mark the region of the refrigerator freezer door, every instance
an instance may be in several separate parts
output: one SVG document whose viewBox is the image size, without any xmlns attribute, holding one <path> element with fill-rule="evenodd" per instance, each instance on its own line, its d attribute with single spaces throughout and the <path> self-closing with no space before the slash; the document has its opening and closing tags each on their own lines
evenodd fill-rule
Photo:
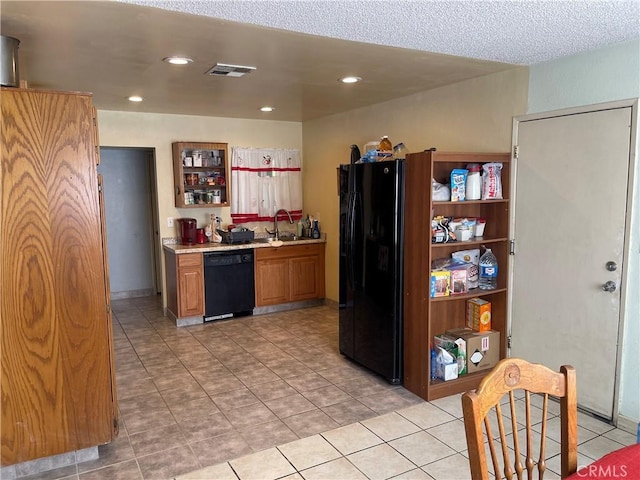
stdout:
<svg viewBox="0 0 640 480">
<path fill-rule="evenodd" d="M 343 165 L 340 169 L 340 214 L 339 275 L 339 352 L 352 359 L 354 355 L 354 327 L 353 320 L 354 316 L 353 299 L 353 271 L 350 259 L 351 246 L 353 241 L 351 224 L 353 217 L 352 213 L 354 193 L 348 188 L 350 169 Z"/>
<path fill-rule="evenodd" d="M 341 288 L 340 315 L 340 349 L 342 353 L 383 376 L 393 383 L 400 383 L 402 376 L 402 248 L 403 162 L 379 162 L 351 166 L 352 190 L 346 194 L 344 233 L 341 229 L 341 269 L 340 274 Z"/>
</svg>

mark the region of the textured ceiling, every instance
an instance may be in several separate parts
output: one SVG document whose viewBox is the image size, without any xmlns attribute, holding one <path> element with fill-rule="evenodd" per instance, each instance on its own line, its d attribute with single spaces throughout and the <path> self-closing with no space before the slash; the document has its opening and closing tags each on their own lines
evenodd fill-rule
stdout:
<svg viewBox="0 0 640 480">
<path fill-rule="evenodd" d="M 351 0 L 344 1 L 324 0 L 272 1 L 264 0 L 178 1 L 148 0 L 121 0 L 126 2 L 310 34 L 335 38 L 522 65 L 529 65 L 637 38 L 640 30 L 640 0 L 520 0 L 452 0 L 442 1 L 420 0 L 399 1 Z"/>
<path fill-rule="evenodd" d="M 639 38 L 640 0 L 628 1 L 513 2 L 459 1 L 225 1 L 21 1 L 0 0 L 0 32 L 20 39 L 20 77 L 33 88 L 92 92 L 97 109 L 296 121 L 303 121 L 351 110 L 505 70 Z M 213 77 L 205 73 L 216 63 L 256 66 L 257 70 L 241 78 Z M 162 63 L 163 57 L 180 54 L 192 57 L 194 62 L 182 68 Z M 356 85 L 343 85 L 336 80 L 346 75 L 358 75 L 364 80 Z M 136 94 L 144 98 L 143 103 L 130 103 L 126 97 Z M 276 111 L 266 114 L 258 110 L 262 105 L 274 106 Z"/>
</svg>

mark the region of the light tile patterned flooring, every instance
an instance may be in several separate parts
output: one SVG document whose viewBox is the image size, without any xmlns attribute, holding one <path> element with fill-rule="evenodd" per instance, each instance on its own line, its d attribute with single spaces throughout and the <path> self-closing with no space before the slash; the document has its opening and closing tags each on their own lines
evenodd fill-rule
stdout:
<svg viewBox="0 0 640 480">
<path fill-rule="evenodd" d="M 403 388 L 390 385 L 342 357 L 337 350 L 337 311 L 325 306 L 177 328 L 162 313 L 159 296 L 113 301 L 118 402 L 121 415 L 120 434 L 113 443 L 99 447 L 101 458 L 24 478 L 84 480 L 113 479 L 229 479 L 234 480 L 303 479 L 415 479 L 458 480 L 469 478 L 460 395 L 426 403 Z M 579 417 L 579 465 L 584 465 L 621 446 L 635 442 L 634 436 L 581 413 Z M 555 453 L 559 440 L 559 422 L 552 420 L 547 448 L 555 455 L 547 461 L 551 479 L 559 469 L 559 458 Z"/>
</svg>

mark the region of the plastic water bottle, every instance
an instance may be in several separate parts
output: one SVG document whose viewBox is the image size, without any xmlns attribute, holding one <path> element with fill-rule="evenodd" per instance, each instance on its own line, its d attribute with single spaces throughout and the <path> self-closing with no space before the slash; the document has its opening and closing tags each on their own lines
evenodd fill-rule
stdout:
<svg viewBox="0 0 640 480">
<path fill-rule="evenodd" d="M 434 348 L 430 348 L 430 376 L 431 380 L 433 380 L 437 379 L 437 365 L 436 367 L 437 357 L 436 352 Z M 640 428 L 639 426 L 639 430 L 640 432 Z"/>
<path fill-rule="evenodd" d="M 496 257 L 488 247 L 480 258 L 479 261 L 479 288 L 482 290 L 492 290 L 497 288 L 498 263 Z"/>
</svg>

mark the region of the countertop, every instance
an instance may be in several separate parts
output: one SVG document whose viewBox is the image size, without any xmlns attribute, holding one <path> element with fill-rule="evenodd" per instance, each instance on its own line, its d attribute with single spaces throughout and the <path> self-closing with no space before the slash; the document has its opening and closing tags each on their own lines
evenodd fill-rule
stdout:
<svg viewBox="0 0 640 480">
<path fill-rule="evenodd" d="M 236 244 L 216 243 L 209 243 L 193 245 L 169 244 L 164 244 L 163 248 L 175 254 L 200 253 L 218 252 L 225 251 L 245 249 L 268 248 L 279 248 L 270 243 L 251 242 L 249 243 Z M 317 243 L 326 243 L 326 236 L 323 234 L 320 239 L 303 238 L 305 239 L 283 241 L 281 246 L 290 246 Z"/>
</svg>

